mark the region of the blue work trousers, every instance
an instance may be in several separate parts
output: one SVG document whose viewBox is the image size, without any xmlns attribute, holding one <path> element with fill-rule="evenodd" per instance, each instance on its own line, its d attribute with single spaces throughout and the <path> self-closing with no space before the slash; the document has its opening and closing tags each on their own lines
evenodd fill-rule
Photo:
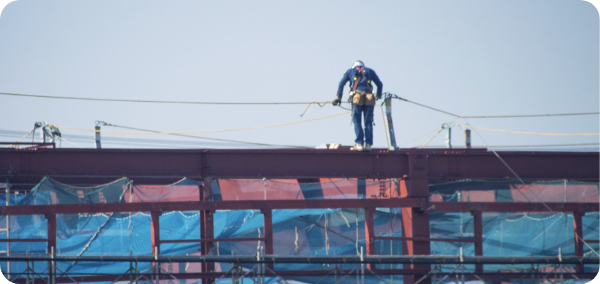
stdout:
<svg viewBox="0 0 600 284">
<path fill-rule="evenodd" d="M 374 106 L 360 105 L 353 105 L 352 121 L 353 121 L 356 136 L 355 143 L 363 145 L 363 143 L 371 145 L 373 144 L 373 124 L 374 110 Z M 364 124 L 365 122 L 364 133 L 362 126 L 362 120 L 361 116 L 364 117 Z"/>
</svg>

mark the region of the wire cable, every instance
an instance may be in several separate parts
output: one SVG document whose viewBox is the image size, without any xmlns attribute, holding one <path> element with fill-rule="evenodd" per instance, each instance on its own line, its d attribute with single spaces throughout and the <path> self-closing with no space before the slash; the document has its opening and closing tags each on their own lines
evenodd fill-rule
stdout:
<svg viewBox="0 0 600 284">
<path fill-rule="evenodd" d="M 228 132 L 237 131 L 258 129 L 274 127 L 290 125 L 319 120 L 338 116 L 343 115 L 350 113 L 351 112 L 345 112 L 341 113 L 322 117 L 293 122 L 262 126 L 243 128 L 231 129 L 219 130 L 197 131 L 173 132 L 152 131 L 150 133 L 146 130 L 136 128 L 121 126 L 116 125 L 102 122 L 104 126 L 112 126 L 126 129 L 141 130 L 145 132 L 136 132 L 114 131 L 102 131 L 106 133 L 125 134 L 167 134 L 171 135 L 180 134 L 190 134 L 211 133 Z M 92 132 L 95 132 L 95 130 L 91 129 L 71 128 L 73 127 L 59 126 L 53 125 L 54 127 L 73 130 Z"/>
<path fill-rule="evenodd" d="M 439 127 L 436 127 L 436 128 L 422 135 L 407 141 L 396 145 L 398 146 L 403 145 L 411 142 L 421 138 L 428 135 L 433 132 L 439 130 Z"/>
<path fill-rule="evenodd" d="M 137 100 L 115 99 L 91 98 L 77 97 L 55 96 L 35 95 L 11 93 L 0 93 L 0 95 L 11 96 L 55 99 L 81 100 L 90 101 L 122 102 L 139 103 L 182 104 L 213 105 L 291 105 L 318 104 L 322 107 L 332 101 L 321 102 L 270 102 L 205 102 L 183 101 L 171 101 L 149 100 Z M 478 119 L 483 118 L 506 118 L 529 117 L 540 117 L 563 116 L 599 115 L 600 112 L 565 113 L 551 114 L 518 115 L 506 115 L 484 116 L 462 116 L 422 104 L 395 96 L 394 98 L 404 101 L 426 108 L 453 116 Z M 344 104 L 348 102 L 340 102 Z M 345 108 L 343 109 L 350 110 Z"/>
<path fill-rule="evenodd" d="M 57 136 L 57 138 L 68 143 L 73 145 L 79 148 L 83 149 L 84 147 L 81 146 L 62 137 L 61 136 Z"/>
<path fill-rule="evenodd" d="M 600 145 L 600 143 L 577 143 L 575 144 L 553 144 L 547 145 L 549 144 L 543 145 L 495 145 L 497 146 L 492 145 L 491 147 L 498 148 L 508 148 L 529 147 L 560 147 L 581 146 L 596 146 Z"/>
<path fill-rule="evenodd" d="M 307 111 L 309 107 L 313 104 L 317 104 L 320 107 L 324 107 L 328 103 L 332 103 L 333 106 L 333 101 L 327 100 L 329 101 L 327 101 L 323 103 L 316 102 L 314 101 L 309 103 L 302 114 L 300 114 L 300 117 L 304 117 L 303 116 Z M 343 106 L 339 105 L 337 106 L 339 107 L 346 110 L 350 110 L 350 109 L 342 107 Z"/>
<path fill-rule="evenodd" d="M 485 128 L 480 127 L 476 127 L 469 125 L 456 125 L 465 128 L 474 129 L 487 131 L 498 132 L 516 134 L 532 135 L 549 136 L 599 136 L 600 134 L 600 133 L 546 133 L 528 132 L 514 131 L 504 130 Z"/>
<path fill-rule="evenodd" d="M 425 105 L 403 98 L 399 97 L 396 95 L 390 94 L 393 98 L 410 103 L 429 109 L 442 113 L 450 115 L 459 118 L 471 118 L 475 119 L 482 118 L 511 118 L 534 117 L 541 117 L 564 116 L 569 116 L 592 115 L 596 115 L 600 114 L 600 112 L 593 112 L 571 113 L 544 114 L 522 115 L 506 115 L 484 116 L 463 116 L 452 113 L 439 109 Z"/>
<path fill-rule="evenodd" d="M 418 148 L 421 149 L 422 149 L 437 136 L 440 132 L 444 130 L 444 126 L 440 127 L 438 131 L 434 134 L 434 136 L 429 139 L 425 144 Z M 456 118 L 452 120 L 442 125 L 448 125 L 457 119 L 459 118 Z M 424 136 L 434 131 L 431 131 L 426 134 L 412 140 L 415 140 Z M 409 142 L 404 142 L 407 143 Z"/>
<path fill-rule="evenodd" d="M 11 148 L 9 147 L 16 146 L 14 145 L 19 143 L 34 132 L 35 130 L 35 129 L 31 131 L 22 137 L 16 142 L 14 143 L 16 144 L 11 144 L 7 146 L 5 147 L 7 148 Z"/>
<path fill-rule="evenodd" d="M 428 109 L 434 110 L 434 111 L 450 115 L 458 118 L 462 118 L 464 116 L 462 116 L 455 114 L 442 110 L 428 106 L 415 102 L 399 97 L 395 95 L 392 95 L 392 98 L 395 98 L 399 100 L 414 104 Z"/>
<path fill-rule="evenodd" d="M 422 149 L 437 136 L 444 128 L 440 127 L 438 131 L 424 144 L 420 147 L 418 148 Z"/>
<path fill-rule="evenodd" d="M 474 119 L 483 118 L 512 118 L 533 117 L 542 117 L 563 116 L 570 116 L 591 115 L 596 115 L 600 114 L 600 112 L 585 112 L 581 113 L 568 113 L 546 114 L 524 115 L 507 115 L 485 116 L 465 116 L 465 118 L 470 118 Z"/>
<path fill-rule="evenodd" d="M 107 124 L 107 126 L 119 127 L 121 128 L 137 130 L 149 132 L 165 134 L 184 137 L 209 140 L 227 142 L 256 145 L 265 146 L 279 147 L 296 148 L 312 148 L 310 147 L 301 146 L 287 145 L 272 144 L 253 142 L 234 140 L 223 139 L 203 137 L 183 134 L 174 133 L 170 133 L 152 130 L 143 129 L 124 126 L 120 126 L 111 124 Z"/>
<path fill-rule="evenodd" d="M 141 103 L 149 103 L 172 104 L 187 104 L 210 105 L 286 105 L 311 104 L 316 102 L 205 102 L 183 101 L 171 101 L 149 100 L 137 100 L 115 99 L 92 98 L 76 97 L 55 96 L 33 95 L 24 94 L 8 93 L 0 93 L 0 95 L 38 98 L 59 99 L 79 100 L 92 101 L 120 102 Z M 327 102 L 322 103 L 326 104 Z"/>
</svg>

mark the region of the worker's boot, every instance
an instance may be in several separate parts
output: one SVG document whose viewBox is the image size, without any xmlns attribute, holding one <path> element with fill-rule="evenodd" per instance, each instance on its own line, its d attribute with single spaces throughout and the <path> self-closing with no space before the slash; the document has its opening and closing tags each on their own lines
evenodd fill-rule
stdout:
<svg viewBox="0 0 600 284">
<path fill-rule="evenodd" d="M 364 151 L 371 151 L 372 149 L 371 145 L 370 144 L 366 144 L 364 148 Z"/>
<path fill-rule="evenodd" d="M 362 144 L 358 144 L 358 142 L 355 146 L 350 148 L 350 150 L 357 151 L 363 151 L 364 149 L 364 148 Z"/>
</svg>

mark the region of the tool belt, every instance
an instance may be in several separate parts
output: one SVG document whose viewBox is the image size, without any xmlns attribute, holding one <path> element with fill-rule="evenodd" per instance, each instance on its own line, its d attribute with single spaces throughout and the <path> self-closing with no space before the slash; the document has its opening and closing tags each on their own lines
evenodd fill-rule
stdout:
<svg viewBox="0 0 600 284">
<path fill-rule="evenodd" d="M 375 106 L 376 102 L 376 97 L 374 94 L 363 91 L 358 90 L 356 91 L 351 91 L 349 95 L 349 100 L 352 104 L 360 106 L 364 105 L 371 106 Z"/>
</svg>

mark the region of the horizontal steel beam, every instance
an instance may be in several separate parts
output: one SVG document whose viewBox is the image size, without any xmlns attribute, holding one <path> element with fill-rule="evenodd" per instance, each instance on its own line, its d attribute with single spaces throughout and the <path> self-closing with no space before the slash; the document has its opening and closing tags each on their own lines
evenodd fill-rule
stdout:
<svg viewBox="0 0 600 284">
<path fill-rule="evenodd" d="M 533 276 L 537 279 L 550 275 L 555 276 L 554 272 L 550 273 L 538 272 L 512 272 L 490 273 L 481 273 L 477 274 L 466 272 L 464 274 L 456 273 L 440 273 L 436 273 L 437 279 L 441 279 L 444 275 L 464 275 L 465 280 L 491 279 L 495 280 L 512 279 L 520 279 Z M 56 283 L 73 283 L 106 282 L 127 281 L 130 275 L 134 277 L 141 276 L 151 279 L 154 274 L 148 273 L 132 273 L 134 274 L 90 276 L 56 277 Z M 161 280 L 173 280 L 172 276 L 178 279 L 214 279 L 222 277 L 227 278 L 231 278 L 230 272 L 191 272 L 189 273 L 177 273 L 161 274 L 157 276 Z M 296 278 L 309 277 L 322 277 L 324 276 L 335 277 L 331 270 L 316 270 L 286 271 L 276 270 L 275 272 L 267 271 L 263 275 L 267 277 L 292 277 Z M 429 271 L 418 269 L 377 269 L 373 271 L 379 276 L 400 275 L 407 275 L 416 274 L 423 275 L 428 273 Z M 564 272 L 563 279 L 592 279 L 596 277 L 597 273 L 582 273 Z M 24 278 L 11 279 L 9 280 L 17 284 L 26 284 L 28 279 Z M 355 270 L 337 270 L 345 274 L 356 273 Z M 246 277 L 260 276 L 256 274 L 250 274 Z M 376 277 L 368 273 L 364 277 Z M 428 279 L 434 279 L 432 273 Z M 48 278 L 43 278 L 42 282 Z M 142 278 L 140 281 L 147 280 Z M 552 279 L 554 277 L 545 277 Z M 28 282 L 31 283 L 31 278 Z"/>
<path fill-rule="evenodd" d="M 417 208 L 428 211 L 468 212 L 473 211 L 498 212 L 594 212 L 600 211 L 600 204 L 596 203 L 507 203 L 485 202 L 427 202 L 427 198 L 400 198 L 396 199 L 338 199 L 316 200 L 263 200 L 241 201 L 210 201 L 176 202 L 132 203 L 107 203 L 85 204 L 41 205 L 15 206 L 0 206 L 0 215 L 34 215 L 88 213 L 121 212 L 145 212 L 156 211 L 161 212 L 176 211 L 225 210 L 238 210 L 259 209 L 263 210 L 292 209 L 337 208 Z"/>
<path fill-rule="evenodd" d="M 46 242 L 49 240 L 47 239 L 0 239 L 0 243 L 24 242 Z"/>
<path fill-rule="evenodd" d="M 401 198 L 399 199 L 338 199 L 316 200 L 257 200 L 235 201 L 210 201 L 176 202 L 132 203 L 106 203 L 84 204 L 42 205 L 12 206 L 0 206 L 0 215 L 29 215 L 91 213 L 116 212 L 145 212 L 156 211 L 165 212 L 170 211 L 233 210 L 262 209 L 266 210 L 283 209 L 330 208 L 354 208 L 401 207 L 426 208 L 427 202 L 427 198 Z"/>
<path fill-rule="evenodd" d="M 537 202 L 453 202 L 430 202 L 427 210 L 435 211 L 458 212 L 456 211 L 465 212 L 481 211 L 486 212 L 596 212 L 600 211 L 600 203 L 581 203 Z"/>
<path fill-rule="evenodd" d="M 442 255 L 369 255 L 365 256 L 347 255 L 325 256 L 293 256 L 265 255 L 262 260 L 257 260 L 256 255 L 236 256 L 213 255 L 199 256 L 165 255 L 154 256 L 150 255 L 124 256 L 32 256 L 0 256 L 0 261 L 20 262 L 25 261 L 88 262 L 144 262 L 177 263 L 181 262 L 190 263 L 222 262 L 227 263 L 300 263 L 304 264 L 317 263 L 358 264 L 362 263 L 379 264 L 501 264 L 598 264 L 600 261 L 599 257 L 562 256 L 562 258 L 555 256 L 470 256 Z"/>
<path fill-rule="evenodd" d="M 411 241 L 432 242 L 457 242 L 474 243 L 477 241 L 474 239 L 470 239 L 448 238 L 436 238 L 414 237 L 396 237 L 380 236 L 376 236 L 372 239 L 378 240 L 382 240 L 403 241 Z"/>
<path fill-rule="evenodd" d="M 446 149 L 410 149 L 397 151 L 375 150 L 367 153 L 345 150 L 290 149 L 270 150 L 159 150 L 137 149 L 46 149 L 30 150 L 0 149 L 0 181 L 8 177 L 11 183 L 35 183 L 45 175 L 67 183 L 86 183 L 104 182 L 125 176 L 135 179 L 137 183 L 164 184 L 186 177 L 202 179 L 206 176 L 218 178 L 309 178 L 332 177 L 367 178 L 393 178 L 410 177 L 408 156 L 427 157 L 428 179 L 480 179 L 511 180 L 518 179 L 507 166 L 491 152 L 481 149 L 456 150 Z M 529 180 L 565 179 L 599 181 L 599 157 L 597 152 L 578 153 L 574 152 L 500 152 L 500 156 L 521 179 Z"/>
<path fill-rule="evenodd" d="M 160 244 L 173 243 L 192 243 L 213 242 L 234 242 L 255 241 L 261 241 L 263 242 L 267 239 L 263 237 L 261 238 L 214 238 L 196 239 L 192 239 L 170 240 L 158 240 L 159 245 Z"/>
</svg>

